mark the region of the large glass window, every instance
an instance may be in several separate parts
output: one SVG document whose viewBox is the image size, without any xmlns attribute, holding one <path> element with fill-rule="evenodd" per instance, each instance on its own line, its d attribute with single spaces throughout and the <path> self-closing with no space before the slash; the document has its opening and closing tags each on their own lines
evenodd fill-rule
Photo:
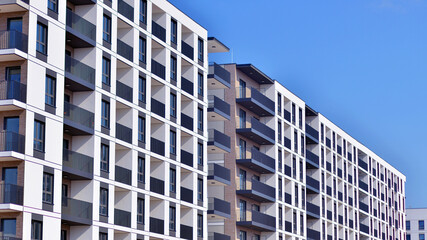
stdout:
<svg viewBox="0 0 427 240">
<path fill-rule="evenodd" d="M 176 229 L 176 208 L 172 206 L 170 206 L 169 209 L 169 230 L 171 231 L 175 231 Z"/>
<path fill-rule="evenodd" d="M 142 37 L 140 37 L 139 40 L 139 61 L 145 63 L 146 63 L 146 39 Z"/>
<path fill-rule="evenodd" d="M 173 19 L 171 19 L 171 42 L 177 44 L 177 21 Z"/>
<path fill-rule="evenodd" d="M 419 234 L 419 240 L 425 240 L 425 234 Z"/>
<path fill-rule="evenodd" d="M 141 143 L 145 143 L 145 126 L 146 122 L 144 117 L 139 116 L 138 119 L 138 141 L 143 142 Z"/>
<path fill-rule="evenodd" d="M 146 79 L 140 76 L 139 79 L 139 87 L 138 100 L 143 103 L 147 102 L 146 101 Z"/>
<path fill-rule="evenodd" d="M 138 157 L 138 182 L 145 183 L 145 159 L 142 157 Z"/>
<path fill-rule="evenodd" d="M 34 150 L 41 151 L 39 152 L 44 152 L 45 146 L 45 123 L 37 120 L 35 120 L 34 125 Z"/>
<path fill-rule="evenodd" d="M 37 52 L 47 55 L 47 26 L 44 25 L 40 23 L 37 23 L 37 31 L 36 48 Z"/>
<path fill-rule="evenodd" d="M 109 43 L 111 43 L 111 18 L 109 16 L 105 15 L 103 15 L 103 40 Z"/>
<path fill-rule="evenodd" d="M 42 232 L 43 226 L 42 228 L 42 223 L 43 222 L 34 220 L 32 221 L 31 232 L 31 240 L 42 240 Z"/>
<path fill-rule="evenodd" d="M 104 188 L 100 188 L 100 209 L 99 211 L 100 215 L 104 216 L 108 216 L 108 189 Z"/>
<path fill-rule="evenodd" d="M 57 13 L 58 9 L 58 0 L 48 0 L 48 9 L 52 11 Z"/>
<path fill-rule="evenodd" d="M 13 238 L 11 238 L 12 240 L 15 235 L 16 237 L 16 219 L 14 218 L 3 218 L 5 219 L 1 219 L 1 230 L 4 237 L 5 235 L 7 240 L 8 239 L 7 236 L 11 236 Z"/>
<path fill-rule="evenodd" d="M 139 21 L 145 24 L 147 23 L 147 1 L 145 0 L 140 0 L 140 15 L 139 19 L 140 17 Z"/>
<path fill-rule="evenodd" d="M 53 175 L 48 173 L 43 173 L 43 190 L 42 199 L 43 203 L 52 204 L 53 204 Z"/>
<path fill-rule="evenodd" d="M 176 155 L 176 132 L 171 130 L 170 133 L 170 154 L 175 155 Z"/>
<path fill-rule="evenodd" d="M 138 198 L 137 201 L 137 223 L 142 224 L 144 224 L 144 208 L 145 210 L 144 201 L 145 203 L 144 199 L 140 198 Z"/>
<path fill-rule="evenodd" d="M 109 87 L 110 83 L 111 69 L 111 64 L 110 59 L 103 57 L 102 60 L 102 83 L 108 85 Z"/>
<path fill-rule="evenodd" d="M 108 172 L 109 170 L 109 146 L 105 144 L 101 144 L 101 160 L 100 167 L 101 171 Z"/>
<path fill-rule="evenodd" d="M 101 118 L 101 126 L 106 128 L 110 128 L 109 127 L 110 120 L 109 122 L 110 114 L 110 106 L 109 102 L 103 100 L 102 102 L 101 111 L 102 109 Z"/>
<path fill-rule="evenodd" d="M 47 75 L 46 77 L 45 86 L 45 103 L 51 106 L 55 107 L 56 105 L 56 79 L 52 77 Z"/>
</svg>

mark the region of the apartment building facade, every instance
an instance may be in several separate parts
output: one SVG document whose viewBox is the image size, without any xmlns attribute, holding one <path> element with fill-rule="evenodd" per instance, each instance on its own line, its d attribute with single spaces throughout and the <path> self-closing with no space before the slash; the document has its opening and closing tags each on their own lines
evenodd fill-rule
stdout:
<svg viewBox="0 0 427 240">
<path fill-rule="evenodd" d="M 208 141 L 207 120 L 207 78 L 208 72 L 207 49 L 207 31 L 167 1 L 157 0 L 4 0 L 0 2 L 0 122 L 2 130 L 0 134 L 0 164 L 2 171 L 0 215 L 1 223 L 0 238 L 5 239 L 103 239 L 196 239 L 207 237 L 207 145 Z"/>
<path fill-rule="evenodd" d="M 425 222 L 427 222 L 427 208 L 407 208 L 406 211 L 406 240 L 422 240 L 426 239 L 427 231 L 425 227 Z"/>
</svg>

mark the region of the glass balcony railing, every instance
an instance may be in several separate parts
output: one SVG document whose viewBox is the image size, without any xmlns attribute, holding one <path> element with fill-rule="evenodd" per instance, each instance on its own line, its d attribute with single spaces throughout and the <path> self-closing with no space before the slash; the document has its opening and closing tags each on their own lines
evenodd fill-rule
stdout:
<svg viewBox="0 0 427 240">
<path fill-rule="evenodd" d="M 275 113 L 274 108 L 275 110 L 275 105 L 273 101 L 266 96 L 257 89 L 253 87 L 249 88 L 247 87 L 243 88 L 239 87 L 236 90 L 236 102 L 246 107 L 250 110 L 256 114 L 260 116 L 273 116 Z"/>
<path fill-rule="evenodd" d="M 133 60 L 133 48 L 124 42 L 119 39 L 117 39 L 117 53 L 128 60 L 132 62 Z"/>
<path fill-rule="evenodd" d="M 24 191 L 22 186 L 17 185 L 3 182 L 4 183 L 0 183 L 0 204 L 12 204 L 23 205 L 23 195 Z"/>
<path fill-rule="evenodd" d="M 226 119 L 230 120 L 230 104 L 226 102 L 218 97 L 213 95 L 209 95 L 208 98 L 208 112 L 214 112 L 218 114 Z"/>
<path fill-rule="evenodd" d="M 15 132 L 3 130 L 4 131 L 0 131 L 0 151 L 13 151 L 21 153 L 25 153 L 25 136 Z"/>
<path fill-rule="evenodd" d="M 26 53 L 27 53 L 28 49 L 28 36 L 25 34 L 21 32 L 17 31 L 0 31 L 0 49 L 18 49 Z"/>
<path fill-rule="evenodd" d="M 118 123 L 116 123 L 116 138 L 117 138 L 128 143 L 132 143 L 132 129 L 126 126 L 122 125 Z"/>
<path fill-rule="evenodd" d="M 0 83 L 0 100 L 14 99 L 20 101 L 24 103 L 26 103 L 26 95 L 27 89 L 26 85 L 14 80 L 1 80 Z"/>
<path fill-rule="evenodd" d="M 181 48 L 181 52 L 186 56 L 192 60 L 194 60 L 194 51 L 193 47 L 192 47 L 188 44 L 186 42 L 182 41 Z"/>
<path fill-rule="evenodd" d="M 67 102 L 64 102 L 64 118 L 83 126 L 92 129 L 94 128 L 94 114 L 91 112 L 82 108 Z"/>
<path fill-rule="evenodd" d="M 67 10 L 66 21 L 66 25 L 94 41 L 96 40 L 96 26 L 90 22 L 68 9 Z"/>
<path fill-rule="evenodd" d="M 215 63 L 212 63 L 214 64 L 209 66 L 208 78 L 212 78 L 216 79 L 223 84 L 228 87 L 230 87 L 230 72 L 221 66 Z"/>
<path fill-rule="evenodd" d="M 77 152 L 66 149 L 63 149 L 63 166 L 83 172 L 90 174 L 93 174 L 93 157 L 88 156 Z"/>
<path fill-rule="evenodd" d="M 62 215 L 67 219 L 80 222 L 83 223 L 90 223 L 92 220 L 92 203 L 75 199 L 71 198 L 64 198 L 63 196 L 62 201 Z"/>
<path fill-rule="evenodd" d="M 118 12 L 127 18 L 131 21 L 135 20 L 134 19 L 134 8 L 128 4 L 124 1 L 123 0 L 119 0 L 118 3 Z"/>
<path fill-rule="evenodd" d="M 152 73 L 161 78 L 161 79 L 165 79 L 165 66 L 158 62 L 153 59 L 152 58 L 151 69 Z"/>
<path fill-rule="evenodd" d="M 154 21 L 152 21 L 152 34 L 164 42 L 166 41 L 166 29 L 161 26 Z"/>
<path fill-rule="evenodd" d="M 194 90 L 194 86 L 193 82 L 192 82 L 189 80 L 183 77 L 181 77 L 181 86 L 182 90 L 183 90 L 191 95 L 193 95 Z"/>
<path fill-rule="evenodd" d="M 65 55 L 65 72 L 69 73 L 82 80 L 92 85 L 95 83 L 95 69 L 71 57 L 72 56 Z"/>
<path fill-rule="evenodd" d="M 129 86 L 125 84 L 118 81 L 116 83 L 116 92 L 117 96 L 118 96 L 132 103 L 133 101 L 133 91 L 132 87 Z"/>
</svg>

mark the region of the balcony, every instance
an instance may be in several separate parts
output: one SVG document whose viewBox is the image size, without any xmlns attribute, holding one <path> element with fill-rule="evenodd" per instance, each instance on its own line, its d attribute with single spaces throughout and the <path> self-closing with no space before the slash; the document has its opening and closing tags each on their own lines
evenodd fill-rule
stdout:
<svg viewBox="0 0 427 240">
<path fill-rule="evenodd" d="M 219 183 L 219 185 L 230 185 L 230 171 L 229 169 L 217 164 L 209 164 L 208 167 L 208 176 L 207 178 L 209 182 L 213 185 L 215 185 Z"/>
<path fill-rule="evenodd" d="M 236 191 L 236 194 L 249 198 L 261 203 L 266 202 L 274 202 L 275 200 L 275 188 L 254 179 L 250 180 L 252 181 L 247 181 L 238 185 L 238 187 Z"/>
<path fill-rule="evenodd" d="M 369 226 L 368 226 L 364 224 L 360 223 L 359 225 L 360 231 L 369 235 Z"/>
<path fill-rule="evenodd" d="M 194 86 L 193 82 L 192 82 L 189 80 L 183 77 L 181 77 L 181 89 L 188 93 L 188 94 L 193 95 L 194 93 Z"/>
<path fill-rule="evenodd" d="M 132 103 L 133 101 L 133 89 L 127 85 L 122 83 L 118 81 L 116 83 L 116 95 L 126 100 L 127 101 Z"/>
<path fill-rule="evenodd" d="M 0 204 L 10 204 L 23 205 L 23 196 L 24 190 L 23 192 L 23 187 L 18 185 L 6 183 L 2 182 L 1 184 L 0 182 Z M 2 209 L 2 211 L 7 209 L 4 208 L 9 208 L 11 207 L 4 206 L 0 208 Z"/>
<path fill-rule="evenodd" d="M 114 209 L 114 224 L 117 225 L 125 227 L 131 227 L 131 212 L 126 211 L 118 209 Z"/>
<path fill-rule="evenodd" d="M 131 185 L 131 183 L 132 171 L 128 169 L 118 166 L 115 166 L 115 181 L 129 185 Z"/>
<path fill-rule="evenodd" d="M 66 149 L 63 149 L 63 166 L 62 164 L 63 175 L 67 177 L 72 180 L 89 180 L 93 179 L 93 157 L 88 156 L 77 152 Z"/>
<path fill-rule="evenodd" d="M 153 98 L 151 100 L 151 112 L 152 112 L 164 118 L 165 116 L 165 104 Z"/>
<path fill-rule="evenodd" d="M 118 3 L 118 12 L 122 15 L 128 19 L 133 22 L 134 20 L 134 8 L 128 4 L 124 1 L 123 0 L 119 0 Z"/>
<path fill-rule="evenodd" d="M 319 219 L 320 217 L 320 207 L 316 205 L 309 202 L 306 202 L 306 205 L 307 217 L 315 218 Z"/>
<path fill-rule="evenodd" d="M 316 230 L 308 228 L 306 229 L 307 235 L 307 240 L 316 240 L 321 239 L 320 234 L 320 232 Z"/>
<path fill-rule="evenodd" d="M 165 80 L 165 66 L 158 62 L 153 59 L 152 58 L 151 67 L 151 72 L 160 78 L 164 80 Z"/>
<path fill-rule="evenodd" d="M 188 44 L 186 42 L 182 41 L 181 44 L 181 50 L 182 54 L 188 57 L 189 59 L 194 60 L 194 51 L 193 47 L 192 47 Z"/>
<path fill-rule="evenodd" d="M 64 102 L 64 131 L 69 134 L 74 135 L 94 135 L 94 114 L 89 111 L 67 102 Z"/>
<path fill-rule="evenodd" d="M 0 130 L 0 152 L 7 152 L 11 151 L 20 153 L 24 154 L 25 150 L 25 136 L 11 131 L 2 130 L 1 132 Z"/>
<path fill-rule="evenodd" d="M 231 239 L 230 236 L 223 234 L 215 232 L 210 232 L 208 235 L 208 240 L 229 240 Z"/>
<path fill-rule="evenodd" d="M 368 192 L 369 186 L 368 188 L 368 184 L 365 183 L 361 180 L 359 180 L 359 188 L 364 190 L 364 191 Z"/>
<path fill-rule="evenodd" d="M 153 233 L 162 234 L 164 234 L 164 220 L 151 217 L 150 218 L 150 224 L 149 231 Z"/>
<path fill-rule="evenodd" d="M 215 96 L 211 95 L 209 96 L 208 97 L 208 110 L 207 108 L 208 114 L 208 119 L 213 121 L 218 120 L 216 121 L 221 121 L 230 120 L 230 104 Z"/>
<path fill-rule="evenodd" d="M 208 153 L 226 153 L 231 151 L 230 146 L 230 137 L 223 133 L 214 129 L 209 129 L 208 132 Z"/>
<path fill-rule="evenodd" d="M 121 56 L 130 61 L 133 62 L 133 48 L 124 42 L 119 39 L 117 39 L 117 53 Z"/>
<path fill-rule="evenodd" d="M 366 171 L 368 171 L 368 167 L 367 163 L 363 161 L 363 160 L 359 158 L 358 161 L 359 167 L 360 167 Z"/>
<path fill-rule="evenodd" d="M 181 163 L 182 163 L 188 166 L 193 167 L 194 165 L 194 158 L 192 153 L 186 151 L 181 149 Z"/>
<path fill-rule="evenodd" d="M 95 88 L 95 69 L 71 57 L 72 56 L 65 55 L 65 87 L 73 91 L 93 91 Z"/>
<path fill-rule="evenodd" d="M 275 134 L 274 130 L 259 121 L 253 117 L 249 121 L 245 120 L 236 130 L 237 133 L 261 145 L 271 145 L 275 143 Z"/>
<path fill-rule="evenodd" d="M 317 168 L 315 169 L 319 168 L 319 159 L 318 155 L 314 154 L 314 153 L 307 149 L 306 150 L 306 158 L 307 168 L 312 169 Z"/>
<path fill-rule="evenodd" d="M 164 185 L 164 181 L 153 177 L 150 177 L 150 191 L 156 193 L 164 195 L 164 189 L 165 191 Z"/>
<path fill-rule="evenodd" d="M 13 12 L 18 12 L 27 11 L 29 8 L 29 0 L 3 0 L 1 4 L 0 5 L 0 12 L 4 13 Z M 12 240 L 14 240 L 13 238 Z"/>
<path fill-rule="evenodd" d="M 67 44 L 74 48 L 83 48 L 94 47 L 96 44 L 96 26 L 90 22 L 68 9 L 67 8 L 66 17 L 66 34 Z"/>
<path fill-rule="evenodd" d="M 369 207 L 368 205 L 364 203 L 359 201 L 359 209 L 369 214 Z"/>
<path fill-rule="evenodd" d="M 164 42 L 166 42 L 166 32 L 165 28 L 164 28 L 158 24 L 154 21 L 152 21 L 152 34 Z"/>
<path fill-rule="evenodd" d="M 193 190 L 183 187 L 181 187 L 181 194 L 180 198 L 181 200 L 192 204 L 193 202 Z"/>
<path fill-rule="evenodd" d="M 274 173 L 275 171 L 275 159 L 261 152 L 255 148 L 251 148 L 251 151 L 246 151 L 243 156 L 238 156 L 242 158 L 236 159 L 236 163 L 242 165 L 255 171 L 262 174 L 270 173 Z M 244 154 L 239 154 L 242 155 Z"/>
<path fill-rule="evenodd" d="M 63 196 L 62 201 L 62 206 L 61 215 L 62 221 L 72 226 L 75 225 L 91 225 L 92 223 L 92 203 L 79 200 L 70 198 L 64 198 Z"/>
<path fill-rule="evenodd" d="M 7 61 L 16 61 L 25 59 L 27 57 L 26 54 L 28 50 L 28 36 L 22 32 L 14 31 L 0 31 L 0 62 Z"/>
<path fill-rule="evenodd" d="M 292 177 L 292 171 L 291 167 L 285 164 L 285 175 L 289 177 Z"/>
<path fill-rule="evenodd" d="M 275 106 L 274 102 L 256 89 L 252 87 L 250 88 L 236 88 L 236 102 L 243 106 L 254 113 L 260 116 L 274 116 L 275 112 Z"/>
<path fill-rule="evenodd" d="M 180 227 L 180 238 L 187 240 L 192 240 L 193 238 L 193 227 L 181 224 Z"/>
<path fill-rule="evenodd" d="M 238 217 L 236 224 L 238 226 L 244 227 L 252 229 L 256 231 L 265 232 L 272 232 L 276 231 L 276 221 L 275 217 L 253 210 L 251 211 L 247 211 L 243 213 L 239 213 L 239 211 L 237 215 Z"/>
<path fill-rule="evenodd" d="M 1 80 L 0 83 L 0 110 L 4 110 L 7 111 L 23 109 L 24 107 L 23 105 L 19 104 L 16 103 L 15 100 L 20 102 L 22 103 L 26 103 L 26 95 L 27 89 L 26 85 L 14 80 Z"/>
<path fill-rule="evenodd" d="M 307 175 L 306 177 L 306 181 L 307 189 L 308 193 L 319 193 L 320 188 L 319 187 L 319 181 L 318 181 L 315 179 Z"/>
<path fill-rule="evenodd" d="M 292 223 L 288 221 L 285 221 L 285 231 L 289 233 L 292 233 Z"/>
<path fill-rule="evenodd" d="M 214 65 L 210 65 L 208 71 L 208 86 L 213 89 L 220 88 L 230 88 L 231 84 L 230 83 L 230 73 L 226 69 L 219 65 L 215 63 L 212 64 Z"/>
<path fill-rule="evenodd" d="M 132 129 L 123 125 L 116 123 L 116 138 L 117 138 L 130 144 L 132 144 Z"/>
<path fill-rule="evenodd" d="M 290 204 L 292 204 L 292 196 L 288 193 L 285 192 L 285 203 Z"/>
<path fill-rule="evenodd" d="M 209 219 L 216 218 L 229 218 L 231 217 L 230 212 L 230 203 L 226 201 L 216 198 L 211 197 L 209 198 L 208 199 L 208 210 L 207 214 L 211 216 L 208 216 Z"/>
<path fill-rule="evenodd" d="M 285 137 L 284 138 L 284 146 L 290 150 L 292 150 L 291 147 L 291 140 L 289 138 Z"/>
<path fill-rule="evenodd" d="M 181 126 L 185 127 L 186 128 L 191 131 L 193 131 L 194 126 L 193 122 L 193 118 L 183 113 L 181 113 Z"/>
<path fill-rule="evenodd" d="M 311 125 L 306 124 L 305 126 L 306 138 L 308 144 L 318 144 L 319 142 L 319 134 L 317 130 L 310 126 Z"/>
<path fill-rule="evenodd" d="M 150 147 L 151 152 L 164 156 L 165 156 L 165 144 L 164 142 L 159 140 L 152 137 L 151 140 L 151 144 L 150 142 L 151 147 L 151 149 Z"/>
<path fill-rule="evenodd" d="M 331 148 L 331 141 L 327 136 L 326 138 L 326 146 L 329 148 Z"/>
</svg>

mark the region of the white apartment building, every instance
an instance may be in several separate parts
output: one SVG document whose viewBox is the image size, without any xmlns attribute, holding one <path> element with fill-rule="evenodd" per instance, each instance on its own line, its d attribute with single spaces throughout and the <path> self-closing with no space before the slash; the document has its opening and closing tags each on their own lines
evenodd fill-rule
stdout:
<svg viewBox="0 0 427 240">
<path fill-rule="evenodd" d="M 427 208 L 407 208 L 406 211 L 406 240 L 425 240 L 427 234 L 427 230 L 425 227 L 425 222 L 427 222 Z"/>
<path fill-rule="evenodd" d="M 207 44 L 207 31 L 168 2 L 163 0 L 0 0 L 0 123 L 2 130 L 0 134 L 0 162 L 2 177 L 0 192 L 1 239 L 41 239 L 46 240 L 105 239 L 199 239 L 207 236 L 207 139 L 207 77 L 208 73 Z"/>
</svg>

